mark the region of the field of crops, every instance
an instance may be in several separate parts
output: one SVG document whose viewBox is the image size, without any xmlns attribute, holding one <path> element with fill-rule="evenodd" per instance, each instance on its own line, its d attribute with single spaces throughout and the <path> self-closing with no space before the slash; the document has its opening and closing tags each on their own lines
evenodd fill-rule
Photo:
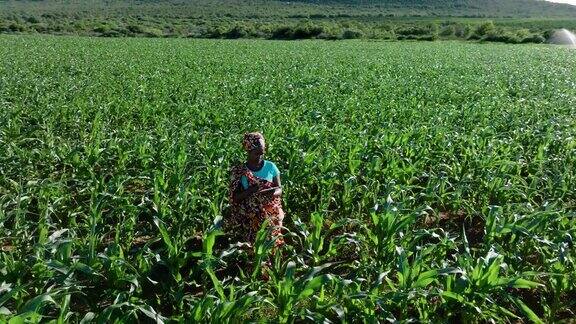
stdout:
<svg viewBox="0 0 576 324">
<path fill-rule="evenodd" d="M 279 323 L 306 320 L 339 322 L 434 321 L 558 321 L 576 317 L 576 67 L 576 51 L 544 45 L 494 45 L 451 42 L 417 43 L 304 41 L 300 42 L 149 39 L 102 39 L 63 37 L 1 36 L 0 45 L 0 320 L 125 322 L 182 320 L 222 322 L 266 319 Z M 240 144 L 244 131 L 262 130 L 268 144 L 267 157 L 281 168 L 287 245 L 272 256 L 264 227 L 253 246 L 233 241 L 219 227 L 227 209 L 228 168 L 245 156 Z M 268 258 L 273 264 L 267 271 L 259 266 Z"/>
</svg>

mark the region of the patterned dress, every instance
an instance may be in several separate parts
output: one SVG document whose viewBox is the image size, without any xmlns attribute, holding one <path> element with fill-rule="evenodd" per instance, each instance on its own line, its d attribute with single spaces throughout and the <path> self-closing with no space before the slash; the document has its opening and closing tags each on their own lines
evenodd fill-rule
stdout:
<svg viewBox="0 0 576 324">
<path fill-rule="evenodd" d="M 252 172 L 245 164 L 235 166 L 231 170 L 230 186 L 229 188 L 230 196 L 229 196 L 231 208 L 228 223 L 228 230 L 238 234 L 244 241 L 253 243 L 256 235 L 264 220 L 268 219 L 271 230 L 272 236 L 276 238 L 275 246 L 277 247 L 285 243 L 281 235 L 281 230 L 284 213 L 281 204 L 281 198 L 273 195 L 273 191 L 266 193 L 256 193 L 240 202 L 234 202 L 233 196 L 239 187 L 241 187 L 241 179 L 244 175 L 248 181 L 249 186 L 259 183 L 261 190 L 274 187 L 274 183 L 257 177 Z"/>
</svg>

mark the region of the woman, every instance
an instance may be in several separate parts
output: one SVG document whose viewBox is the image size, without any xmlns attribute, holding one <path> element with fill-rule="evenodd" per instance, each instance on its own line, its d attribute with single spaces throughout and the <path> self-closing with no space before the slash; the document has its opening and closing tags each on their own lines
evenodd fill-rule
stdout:
<svg viewBox="0 0 576 324">
<path fill-rule="evenodd" d="M 274 163 L 263 159 L 266 147 L 263 135 L 257 132 L 244 134 L 243 146 L 247 153 L 247 162 L 236 166 L 231 169 L 230 194 L 230 200 L 231 210 L 230 221 L 232 229 L 247 242 L 254 242 L 256 234 L 264 221 L 268 220 L 272 230 L 272 234 L 276 239 L 275 245 L 280 247 L 284 242 L 280 234 L 284 215 L 281 204 L 281 196 L 282 192 L 279 171 Z"/>
</svg>

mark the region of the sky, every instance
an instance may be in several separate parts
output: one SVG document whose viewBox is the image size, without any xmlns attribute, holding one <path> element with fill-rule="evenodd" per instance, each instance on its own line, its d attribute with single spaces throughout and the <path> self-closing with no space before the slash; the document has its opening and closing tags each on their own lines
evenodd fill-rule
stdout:
<svg viewBox="0 0 576 324">
<path fill-rule="evenodd" d="M 567 3 L 569 4 L 576 5 L 576 0 L 547 0 L 551 2 L 562 3 Z"/>
</svg>

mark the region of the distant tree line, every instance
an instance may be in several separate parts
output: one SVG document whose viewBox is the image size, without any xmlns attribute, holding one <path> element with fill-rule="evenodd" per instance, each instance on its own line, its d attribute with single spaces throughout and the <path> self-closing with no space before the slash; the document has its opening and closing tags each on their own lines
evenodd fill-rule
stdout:
<svg viewBox="0 0 576 324">
<path fill-rule="evenodd" d="M 455 21 L 430 22 L 422 21 L 399 20 L 388 22 L 363 22 L 355 20 L 319 20 L 307 19 L 296 21 L 274 21 L 270 22 L 252 21 L 227 21 L 200 19 L 192 21 L 179 19 L 160 19 L 148 17 L 129 17 L 104 20 L 95 18 L 73 19 L 61 19 L 48 14 L 40 16 L 15 16 L 8 18 L 0 18 L 0 33 L 30 33 L 111 37 L 175 37 L 236 39 L 241 38 L 253 38 L 287 40 L 308 39 L 324 39 L 328 40 L 353 39 L 413 40 L 432 41 L 442 39 L 454 39 L 514 43 L 543 43 L 551 29 L 500 25 L 490 21 L 468 23 Z"/>
<path fill-rule="evenodd" d="M 203 38 L 252 38 L 289 40 L 302 39 L 358 39 L 413 40 L 432 41 L 440 39 L 453 39 L 515 43 L 539 43 L 544 41 L 551 30 L 558 28 L 576 29 L 576 7 L 533 0 L 487 0 L 481 3 L 476 0 L 310 0 L 287 1 L 265 0 L 146 0 L 44 0 L 40 1 L 22 0 L 0 0 L 0 33 L 75 35 L 106 37 L 180 37 Z"/>
</svg>

